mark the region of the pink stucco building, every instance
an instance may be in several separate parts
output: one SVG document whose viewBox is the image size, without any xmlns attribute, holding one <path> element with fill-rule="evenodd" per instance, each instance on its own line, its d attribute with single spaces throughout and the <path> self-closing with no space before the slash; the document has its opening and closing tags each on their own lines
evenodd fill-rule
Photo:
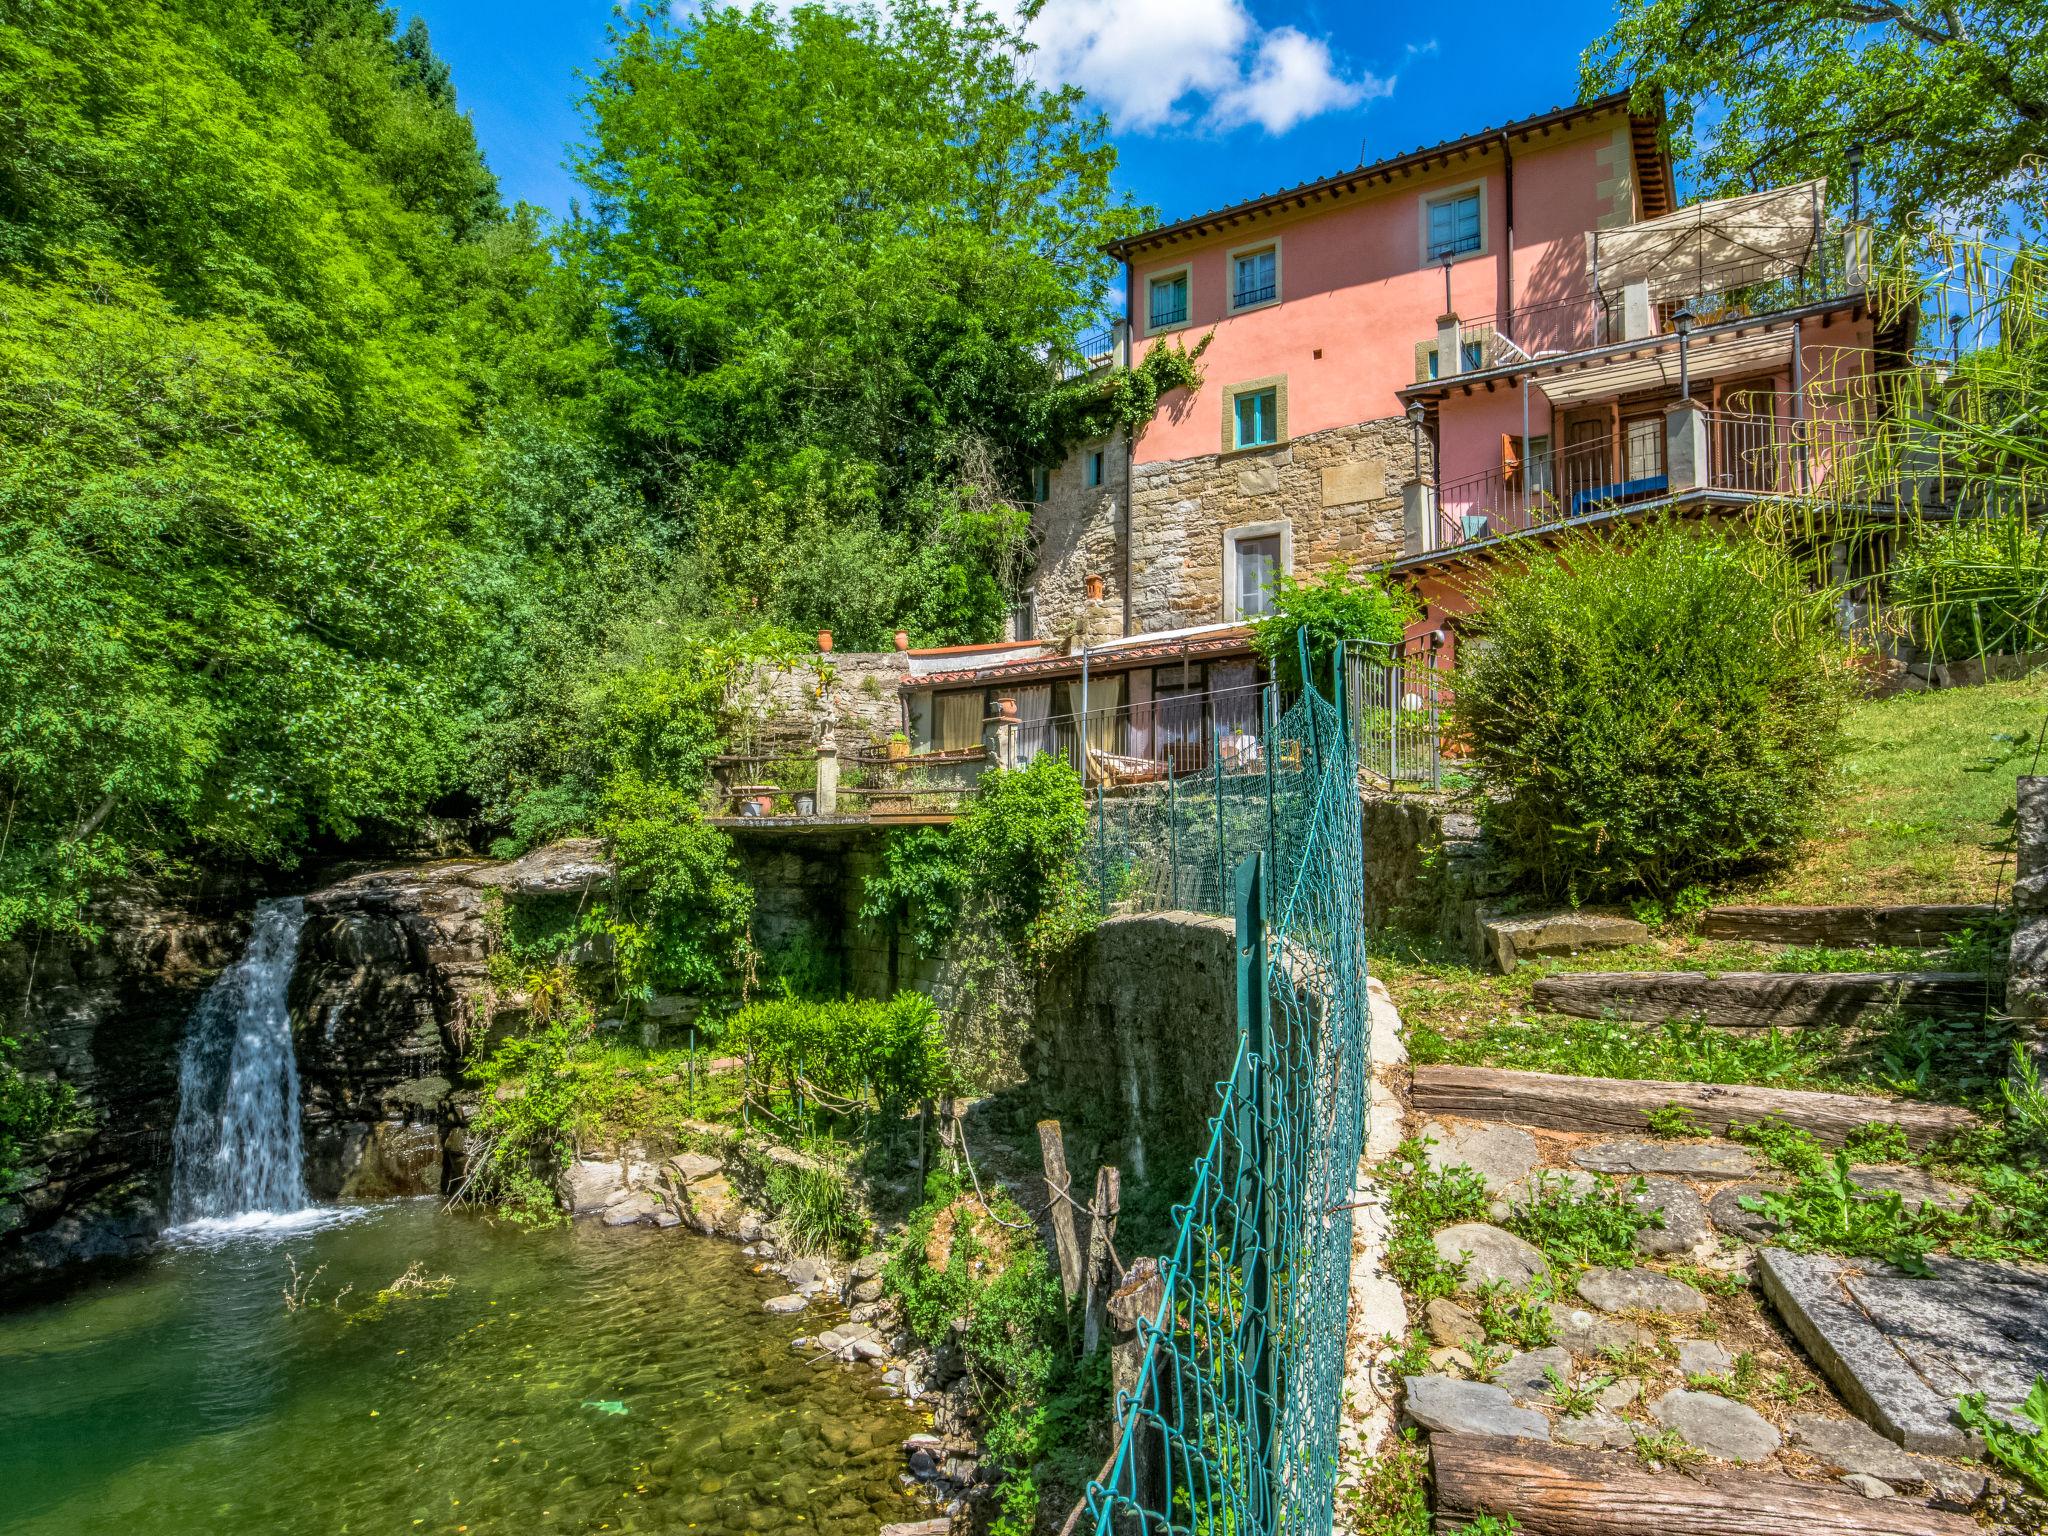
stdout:
<svg viewBox="0 0 2048 1536">
<path fill-rule="evenodd" d="M 1167 698 L 1190 739 L 1222 740 L 1234 692 L 1249 685 L 1244 622 L 1266 611 L 1275 574 L 1375 567 L 1412 586 L 1428 606 L 1415 634 L 1454 647 L 1459 569 L 1563 526 L 1664 508 L 1721 516 L 1813 483 L 1855 415 L 1861 380 L 1905 339 L 1876 335 L 1861 292 L 1867 247 L 1816 182 L 1680 209 L 1657 121 L 1616 95 L 1543 114 L 1149 230 L 1111 248 L 1126 263 L 1125 306 L 1102 365 L 1133 361 L 1154 346 L 1201 346 L 1199 388 L 1170 393 L 1135 439 L 1088 443 L 1035 477 L 1033 570 L 1012 622 L 1020 652 L 926 667 L 909 690 L 914 737 L 936 748 L 1012 695 L 1031 719 L 1086 719 L 1089 744 L 1145 760 Z M 1220 702 L 1192 721 L 1205 690 Z"/>
</svg>

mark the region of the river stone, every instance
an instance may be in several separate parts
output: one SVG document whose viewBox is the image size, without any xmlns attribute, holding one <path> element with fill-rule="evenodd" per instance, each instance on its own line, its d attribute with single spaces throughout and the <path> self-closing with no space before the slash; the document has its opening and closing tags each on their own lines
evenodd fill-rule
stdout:
<svg viewBox="0 0 2048 1536">
<path fill-rule="evenodd" d="M 1643 1191 L 1624 1190 L 1624 1198 L 1640 1212 L 1661 1214 L 1662 1226 L 1649 1226 L 1638 1231 L 1632 1243 L 1636 1251 L 1647 1256 L 1704 1256 L 1718 1245 L 1705 1203 L 1691 1187 L 1678 1179 L 1662 1176 L 1645 1178 Z"/>
<path fill-rule="evenodd" d="M 781 1315 L 793 1314 L 802 1311 L 808 1304 L 808 1297 L 801 1294 L 790 1294 L 769 1299 L 764 1304 L 764 1308 L 771 1313 Z"/>
<path fill-rule="evenodd" d="M 1464 1273 L 1457 1289 L 1472 1294 L 1485 1284 L 1498 1279 L 1518 1289 L 1540 1275 L 1549 1274 L 1549 1263 L 1535 1246 L 1506 1231 L 1484 1223 L 1468 1222 L 1446 1228 L 1434 1234 L 1433 1243 L 1438 1254 L 1445 1262 L 1454 1263 L 1466 1255 Z"/>
<path fill-rule="evenodd" d="M 1464 1434 L 1549 1439 L 1549 1425 L 1541 1414 L 1515 1406 L 1508 1392 L 1501 1387 L 1438 1375 L 1406 1377 L 1406 1414 L 1432 1433 Z"/>
<path fill-rule="evenodd" d="M 1746 1209 L 1742 1204 L 1743 1199 L 1761 1199 L 1764 1195 L 1778 1191 L 1782 1186 L 1760 1181 L 1746 1181 L 1725 1185 L 1715 1190 L 1708 1201 L 1709 1213 L 1715 1227 L 1722 1233 L 1743 1242 L 1758 1244 L 1776 1241 L 1780 1230 L 1776 1223 L 1763 1214 Z"/>
<path fill-rule="evenodd" d="M 1632 1345 L 1650 1346 L 1656 1338 L 1650 1331 L 1638 1325 L 1617 1319 L 1605 1317 L 1584 1309 L 1552 1306 L 1552 1320 L 1560 1343 L 1576 1354 L 1596 1358 L 1608 1350 L 1624 1351 Z"/>
<path fill-rule="evenodd" d="M 1424 1312 L 1425 1328 L 1432 1342 L 1440 1346 L 1461 1346 L 1484 1341 L 1484 1331 L 1477 1318 L 1471 1311 L 1445 1298 L 1436 1298 L 1427 1303 Z"/>
<path fill-rule="evenodd" d="M 1437 1172 L 1462 1164 L 1482 1176 L 1489 1196 L 1519 1188 L 1542 1159 L 1534 1138 L 1529 1132 L 1513 1126 L 1491 1123 L 1449 1126 L 1432 1120 L 1423 1127 L 1428 1167 Z"/>
<path fill-rule="evenodd" d="M 1725 1347 L 1714 1341 L 1692 1339 L 1678 1341 L 1678 1367 L 1682 1376 L 1689 1377 L 1696 1375 L 1719 1376 L 1728 1373 L 1733 1367 L 1733 1356 Z"/>
<path fill-rule="evenodd" d="M 849 1272 L 852 1279 L 856 1281 L 864 1281 L 879 1277 L 886 1266 L 889 1256 L 886 1251 L 875 1251 L 864 1255 L 854 1262 Z"/>
<path fill-rule="evenodd" d="M 1782 1443 L 1780 1433 L 1750 1407 L 1712 1393 L 1678 1390 L 1669 1392 L 1650 1404 L 1650 1412 L 1694 1448 L 1714 1458 L 1746 1463 L 1760 1461 L 1774 1453 Z"/>
<path fill-rule="evenodd" d="M 605 1226 L 614 1227 L 638 1224 L 653 1217 L 656 1207 L 652 1198 L 644 1193 L 632 1193 L 625 1198 L 609 1204 L 602 1213 L 602 1221 Z"/>
<path fill-rule="evenodd" d="M 1627 1422 L 1603 1408 L 1578 1417 L 1560 1414 L 1552 1427 L 1552 1439 L 1558 1443 L 1591 1449 L 1624 1450 L 1632 1448 L 1635 1440 L 1634 1432 Z"/>
<path fill-rule="evenodd" d="M 1931 1277 L 1914 1277 L 1883 1263 L 1767 1249 L 1759 1257 L 1759 1279 L 1764 1292 L 1847 1404 L 1872 1427 L 1909 1450 L 1946 1455 L 1980 1455 L 1982 1442 L 1954 1418 L 1954 1402 L 1966 1392 L 1984 1392 L 1990 1409 L 2018 1424 L 2018 1409 L 2037 1375 L 2048 1375 L 2048 1332 L 2039 1323 L 2048 1312 L 2048 1270 L 2026 1266 L 1930 1256 Z"/>
<path fill-rule="evenodd" d="M 624 1188 L 625 1172 L 619 1163 L 596 1160 L 579 1160 L 570 1164 L 558 1178 L 558 1192 L 565 1206 L 572 1215 L 588 1214 L 602 1209 L 611 1198 Z"/>
<path fill-rule="evenodd" d="M 686 1151 L 673 1156 L 667 1161 L 678 1177 L 686 1185 L 722 1172 L 722 1165 L 718 1158 L 700 1152 Z"/>
<path fill-rule="evenodd" d="M 1960 1187 L 1935 1178 L 1918 1168 L 1886 1165 L 1852 1168 L 1849 1175 L 1852 1182 L 1873 1193 L 1894 1191 L 1900 1194 L 1907 1211 L 1917 1211 L 1927 1204 L 1946 1211 L 1962 1210 L 1969 1202 L 1969 1192 Z"/>
<path fill-rule="evenodd" d="M 1790 1443 L 1818 1460 L 1845 1473 L 1874 1476 L 1893 1483 L 1915 1484 L 1925 1477 L 1922 1464 L 1859 1420 L 1830 1418 L 1818 1415 L 1800 1415 L 1789 1422 Z"/>
<path fill-rule="evenodd" d="M 1491 1380 L 1506 1390 L 1517 1401 L 1527 1405 L 1552 1403 L 1552 1387 L 1548 1372 L 1552 1371 L 1569 1383 L 1573 1368 L 1570 1352 L 1562 1346 L 1552 1346 L 1514 1354 L 1491 1375 Z"/>
<path fill-rule="evenodd" d="M 882 1297 L 884 1289 L 883 1281 L 878 1278 L 871 1278 L 859 1281 L 852 1289 L 851 1298 L 856 1303 L 869 1303 L 877 1301 Z"/>
<path fill-rule="evenodd" d="M 1615 1269 L 1594 1267 L 1579 1277 L 1575 1287 L 1580 1297 L 1592 1306 L 1606 1312 L 1643 1311 L 1680 1317 L 1703 1315 L 1707 1309 L 1706 1299 L 1694 1287 L 1657 1271 L 1639 1268 Z"/>
<path fill-rule="evenodd" d="M 672 1206 L 662 1203 L 653 1210 L 653 1223 L 657 1228 L 668 1229 L 681 1225 L 682 1219 Z"/>
<path fill-rule="evenodd" d="M 1616 1140 L 1579 1148 L 1572 1153 L 1573 1162 L 1589 1170 L 1617 1175 L 1658 1174 L 1710 1181 L 1749 1178 L 1756 1172 L 1755 1160 L 1745 1149 L 1721 1142 L 1683 1143 L 1662 1141 Z"/>
</svg>

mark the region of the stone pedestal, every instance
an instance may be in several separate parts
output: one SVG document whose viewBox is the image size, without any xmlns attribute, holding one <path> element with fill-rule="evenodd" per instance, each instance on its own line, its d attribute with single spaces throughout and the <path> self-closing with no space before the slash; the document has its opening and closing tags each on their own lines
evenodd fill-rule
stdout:
<svg viewBox="0 0 2048 1536">
<path fill-rule="evenodd" d="M 1436 547 L 1436 521 L 1433 489 L 1426 481 L 1411 481 L 1403 486 L 1403 513 L 1404 525 L 1403 556 L 1413 556 L 1428 552 Z"/>
<path fill-rule="evenodd" d="M 1704 487 L 1710 484 L 1711 463 L 1708 416 L 1705 408 L 1696 400 L 1684 400 L 1666 409 L 1665 427 L 1668 488 L 1672 493 Z"/>
<path fill-rule="evenodd" d="M 826 742 L 818 748 L 816 767 L 815 808 L 818 815 L 836 814 L 839 782 L 839 767 L 837 746 Z"/>
</svg>

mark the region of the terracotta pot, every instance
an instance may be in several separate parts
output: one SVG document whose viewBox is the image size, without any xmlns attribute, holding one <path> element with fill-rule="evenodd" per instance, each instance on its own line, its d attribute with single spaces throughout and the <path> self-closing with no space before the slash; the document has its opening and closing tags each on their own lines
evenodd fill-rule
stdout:
<svg viewBox="0 0 2048 1536">
<path fill-rule="evenodd" d="M 1087 598 L 1092 601 L 1102 599 L 1105 591 L 1105 584 L 1103 578 L 1098 575 L 1088 575 L 1085 581 L 1085 590 Z"/>
<path fill-rule="evenodd" d="M 995 702 L 996 715 L 1003 720 L 1015 720 L 1018 716 L 1017 703 L 1013 697 L 1000 697 Z"/>
<path fill-rule="evenodd" d="M 894 632 L 894 646 L 900 652 L 909 650 L 909 638 L 907 631 L 900 629 Z"/>
<path fill-rule="evenodd" d="M 831 630 L 820 630 L 817 637 L 818 648 L 821 653 L 829 654 L 833 648 L 833 638 Z"/>
</svg>

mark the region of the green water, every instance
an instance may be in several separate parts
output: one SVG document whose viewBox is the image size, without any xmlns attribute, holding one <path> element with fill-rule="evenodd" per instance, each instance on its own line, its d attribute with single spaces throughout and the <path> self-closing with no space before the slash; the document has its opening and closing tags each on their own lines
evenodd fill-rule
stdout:
<svg viewBox="0 0 2048 1536">
<path fill-rule="evenodd" d="M 276 1533 L 821 1531 L 828 1536 L 872 1536 L 881 1522 L 921 1517 L 897 1486 L 903 1436 L 925 1427 L 916 1412 L 877 1393 L 873 1368 L 810 1362 L 790 1342 L 825 1318 L 775 1319 L 760 1304 L 783 1288 L 725 1242 L 671 1231 L 562 1228 L 535 1234 L 411 1201 L 317 1230 L 239 1236 L 167 1248 L 143 1269 L 23 1310 L 0 1312 L 0 1533 L 162 1536 Z M 454 1281 L 447 1295 L 375 1304 L 374 1295 L 415 1262 Z M 286 1311 L 289 1254 L 323 1300 L 352 1285 L 339 1305 Z"/>
</svg>

